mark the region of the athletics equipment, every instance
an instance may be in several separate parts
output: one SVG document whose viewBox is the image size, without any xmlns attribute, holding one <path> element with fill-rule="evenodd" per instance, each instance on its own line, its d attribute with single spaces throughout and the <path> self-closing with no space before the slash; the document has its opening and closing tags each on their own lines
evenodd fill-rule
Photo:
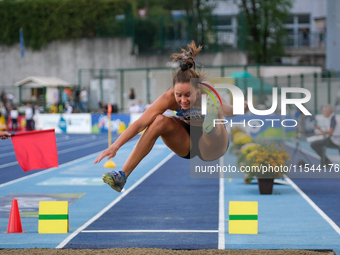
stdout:
<svg viewBox="0 0 340 255">
<path fill-rule="evenodd" d="M 7 231 L 3 233 L 24 233 L 22 229 L 21 219 L 20 216 L 17 199 L 13 199 L 10 213 L 9 221 Z"/>
<path fill-rule="evenodd" d="M 229 234 L 258 234 L 258 202 L 238 201 L 229 201 Z"/>
<path fill-rule="evenodd" d="M 68 206 L 68 201 L 39 201 L 39 214 L 38 233 L 67 233 L 69 230 Z"/>
</svg>

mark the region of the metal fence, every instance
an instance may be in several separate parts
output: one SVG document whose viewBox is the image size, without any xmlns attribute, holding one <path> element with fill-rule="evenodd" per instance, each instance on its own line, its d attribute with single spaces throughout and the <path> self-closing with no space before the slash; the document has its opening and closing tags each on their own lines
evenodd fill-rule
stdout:
<svg viewBox="0 0 340 255">
<path fill-rule="evenodd" d="M 136 95 L 136 101 L 141 101 L 144 105 L 149 101 L 153 102 L 163 93 L 172 86 L 172 79 L 175 69 L 167 68 L 151 68 L 147 69 L 130 69 L 102 70 L 85 69 L 79 70 L 79 86 L 87 88 L 90 95 L 89 108 L 94 110 L 98 107 L 98 103 L 102 101 L 116 105 L 121 112 L 128 112 L 129 100 L 128 96 L 130 89 L 134 89 Z M 311 93 L 312 97 L 306 105 L 312 113 L 319 113 L 322 105 L 329 104 L 335 105 L 340 103 L 340 79 L 332 77 L 336 75 L 329 72 L 305 74 L 288 76 L 278 76 L 266 78 L 260 77 L 260 66 L 256 65 L 252 66 L 233 66 L 205 67 L 205 71 L 211 78 L 218 77 L 228 77 L 236 73 L 246 73 L 255 78 L 247 78 L 235 77 L 234 81 L 235 85 L 242 89 L 247 96 L 247 88 L 253 86 L 258 90 L 254 96 L 254 102 L 258 105 L 263 105 L 267 107 L 271 105 L 271 95 L 273 87 L 299 87 L 308 89 Z M 290 94 L 290 98 L 301 97 L 301 94 Z"/>
<path fill-rule="evenodd" d="M 140 101 L 144 104 L 155 101 L 159 96 L 172 86 L 172 82 L 173 72 L 177 69 L 167 68 L 150 68 L 148 69 L 80 69 L 78 75 L 79 82 L 77 87 L 80 91 L 84 87 L 88 92 L 89 98 L 88 107 L 89 111 L 100 111 L 100 103 L 103 102 L 115 105 L 120 112 L 128 112 L 128 108 L 130 103 L 129 96 L 130 89 L 134 89 L 136 97 L 135 101 Z M 225 66 L 205 67 L 205 71 L 210 78 L 219 77 L 229 77 L 236 73 L 247 73 L 251 78 L 234 77 L 234 82 L 244 93 L 247 97 L 247 87 L 253 87 L 254 93 L 254 104 L 267 109 L 271 107 L 272 87 L 278 87 L 280 92 L 280 87 L 298 87 L 305 88 L 311 92 L 311 99 L 305 104 L 309 111 L 314 114 L 321 112 L 321 106 L 328 104 L 335 106 L 340 105 L 340 80 L 336 73 L 325 72 L 287 76 L 263 77 L 259 77 L 260 73 L 260 66 L 256 65 L 252 66 Z M 34 104 L 43 105 L 46 94 L 41 96 L 41 98 L 32 98 L 32 88 L 22 88 L 11 86 L 0 86 L 0 91 L 5 91 L 6 94 L 10 94 L 14 96 L 14 103 L 21 105 L 26 102 L 30 102 Z M 288 96 L 292 98 L 302 96 L 299 94 L 289 94 Z M 335 109 L 340 113 L 340 106 Z M 60 88 L 60 92 L 66 88 Z M 280 109 L 280 102 L 277 108 Z M 47 108 L 47 112 L 49 105 L 45 105 Z"/>
</svg>

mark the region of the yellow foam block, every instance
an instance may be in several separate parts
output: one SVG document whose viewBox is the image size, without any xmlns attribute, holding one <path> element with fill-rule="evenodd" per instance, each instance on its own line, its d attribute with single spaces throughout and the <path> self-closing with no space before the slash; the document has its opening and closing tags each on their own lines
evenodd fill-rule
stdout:
<svg viewBox="0 0 340 255">
<path fill-rule="evenodd" d="M 69 230 L 68 207 L 68 201 L 39 201 L 39 214 L 38 233 L 67 233 Z"/>
<path fill-rule="evenodd" d="M 229 201 L 229 234 L 258 234 L 258 202 L 238 201 Z"/>
<path fill-rule="evenodd" d="M 258 234 L 258 220 L 229 220 L 229 234 Z"/>
</svg>

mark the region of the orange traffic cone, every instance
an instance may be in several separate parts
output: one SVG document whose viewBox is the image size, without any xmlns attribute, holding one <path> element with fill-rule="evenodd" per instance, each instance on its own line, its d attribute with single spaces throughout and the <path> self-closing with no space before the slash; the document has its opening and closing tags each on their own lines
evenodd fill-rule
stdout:
<svg viewBox="0 0 340 255">
<path fill-rule="evenodd" d="M 22 229 L 21 219 L 20 216 L 17 199 L 13 199 L 12 202 L 11 210 L 9 220 L 7 232 L 3 232 L 6 233 L 24 233 Z"/>
</svg>

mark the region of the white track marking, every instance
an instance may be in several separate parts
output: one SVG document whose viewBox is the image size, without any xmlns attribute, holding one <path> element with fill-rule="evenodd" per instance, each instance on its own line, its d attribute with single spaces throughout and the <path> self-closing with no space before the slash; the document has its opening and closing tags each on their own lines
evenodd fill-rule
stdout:
<svg viewBox="0 0 340 255">
<path fill-rule="evenodd" d="M 224 177 L 222 172 L 221 171 L 219 178 L 219 216 L 218 235 L 218 249 L 225 249 L 225 215 L 224 196 Z M 224 160 L 223 156 L 222 156 L 219 161 L 220 166 L 223 166 L 224 164 Z"/>
<path fill-rule="evenodd" d="M 83 233 L 218 233 L 218 230 L 84 230 L 80 232 Z"/>
<path fill-rule="evenodd" d="M 75 160 L 59 165 L 59 167 L 49 168 L 51 169 L 46 170 L 33 174 L 16 179 L 2 184 L 0 184 L 0 188 L 25 180 L 36 176 L 50 172 L 60 168 L 63 167 L 85 160 L 98 154 L 100 152 L 96 152 L 96 153 L 91 154 Z M 14 162 L 6 164 L 0 166 L 0 169 L 5 167 L 15 165 L 19 163 L 17 162 Z M 125 146 L 129 144 L 134 142 L 135 140 L 131 141 L 130 141 L 123 146 Z"/>
<path fill-rule="evenodd" d="M 84 224 L 71 234 L 56 247 L 57 248 L 62 248 L 71 240 L 78 234 L 91 224 L 100 217 L 107 211 L 111 208 L 126 196 L 134 189 L 153 173 L 157 170 L 166 162 L 172 157 L 176 154 L 172 153 L 171 153 L 146 174 L 118 197 L 101 211 L 96 215 Z"/>
</svg>

